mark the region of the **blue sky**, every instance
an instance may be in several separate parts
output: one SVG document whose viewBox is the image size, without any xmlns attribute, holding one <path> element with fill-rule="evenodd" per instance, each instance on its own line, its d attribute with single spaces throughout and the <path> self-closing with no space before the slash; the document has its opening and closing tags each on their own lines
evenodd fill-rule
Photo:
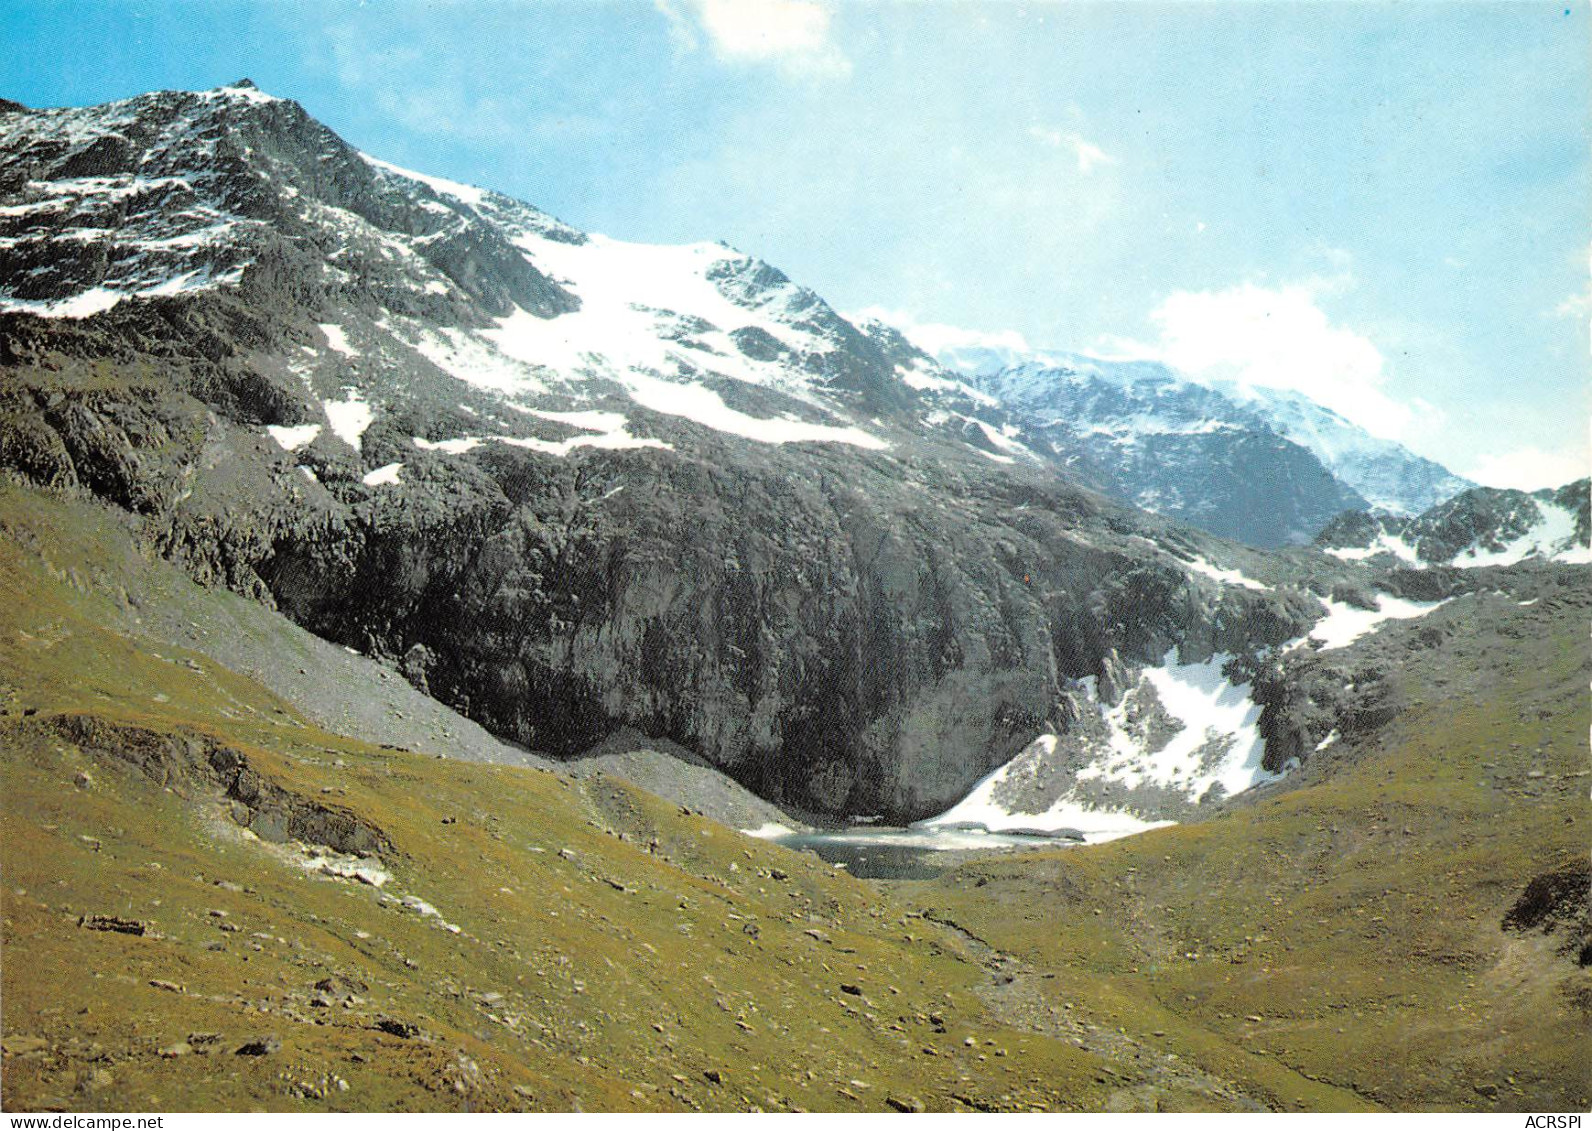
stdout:
<svg viewBox="0 0 1592 1131">
<path fill-rule="evenodd" d="M 1592 233 L 1592 88 L 1587 3 L 1568 3 L 865 3 L 860 0 L 628 0 L 621 2 L 78 3 L 0 2 L 0 94 L 33 105 L 89 104 L 160 87 L 203 89 L 247 75 L 271 93 L 294 98 L 360 148 L 402 165 L 507 191 L 584 228 L 657 243 L 720 239 L 770 260 L 847 311 L 883 311 L 929 340 L 993 336 L 1046 346 L 1163 357 L 1197 375 L 1296 387 L 1457 470 L 1500 484 L 1535 486 L 1587 473 L 1590 421 L 1588 256 Z"/>
</svg>

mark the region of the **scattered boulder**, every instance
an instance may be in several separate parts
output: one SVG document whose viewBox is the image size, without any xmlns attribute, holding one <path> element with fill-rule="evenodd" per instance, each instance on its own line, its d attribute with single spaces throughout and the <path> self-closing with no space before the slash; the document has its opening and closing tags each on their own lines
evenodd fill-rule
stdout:
<svg viewBox="0 0 1592 1131">
<path fill-rule="evenodd" d="M 148 934 L 149 925 L 144 921 L 109 915 L 90 914 L 79 917 L 78 926 L 84 929 L 102 931 L 109 931 L 139 936 Z"/>
<path fill-rule="evenodd" d="M 255 1057 L 273 1054 L 279 1051 L 282 1047 L 280 1039 L 274 1036 L 261 1036 L 248 1039 L 235 1050 L 235 1055 Z"/>
<path fill-rule="evenodd" d="M 314 985 L 314 989 L 329 994 L 345 998 L 366 992 L 369 988 L 366 983 L 358 979 L 339 974 L 334 974 L 317 981 Z"/>
</svg>

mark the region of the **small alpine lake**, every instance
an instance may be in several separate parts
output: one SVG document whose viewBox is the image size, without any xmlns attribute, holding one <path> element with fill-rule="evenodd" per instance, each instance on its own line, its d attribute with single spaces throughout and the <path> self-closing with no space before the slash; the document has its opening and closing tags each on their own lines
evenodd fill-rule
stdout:
<svg viewBox="0 0 1592 1131">
<path fill-rule="evenodd" d="M 1073 833 L 992 832 L 975 828 L 922 826 L 908 828 L 855 826 L 832 830 L 760 832 L 765 838 L 794 849 L 809 851 L 862 879 L 930 879 L 976 855 L 1041 848 L 1073 847 L 1083 842 Z"/>
</svg>

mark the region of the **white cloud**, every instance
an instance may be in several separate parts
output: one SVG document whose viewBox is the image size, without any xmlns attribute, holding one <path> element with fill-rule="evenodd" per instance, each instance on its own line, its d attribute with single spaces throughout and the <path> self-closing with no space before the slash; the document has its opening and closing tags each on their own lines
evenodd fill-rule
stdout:
<svg viewBox="0 0 1592 1131">
<path fill-rule="evenodd" d="M 1577 318 L 1585 317 L 1592 312 L 1592 286 L 1583 292 L 1569 296 L 1555 308 L 1555 313 L 1561 316 Z"/>
<path fill-rule="evenodd" d="M 1352 254 L 1345 249 L 1328 246 L 1319 246 L 1314 251 L 1325 263 L 1325 268 L 1306 277 L 1298 285 L 1315 296 L 1341 294 L 1352 290 L 1357 282 L 1354 270 Z"/>
<path fill-rule="evenodd" d="M 655 0 L 655 8 L 664 16 L 668 26 L 669 37 L 676 50 L 682 53 L 690 53 L 698 48 L 699 42 L 694 23 L 670 0 Z"/>
<path fill-rule="evenodd" d="M 1579 292 L 1568 296 L 1550 311 L 1545 312 L 1546 317 L 1569 319 L 1579 322 L 1588 328 L 1588 337 L 1589 352 L 1592 352 L 1592 269 L 1589 269 L 1588 279 Z M 1588 247 L 1589 268 L 1592 268 L 1592 246 Z"/>
<path fill-rule="evenodd" d="M 1133 338 L 1114 334 L 1102 334 L 1097 336 L 1084 352 L 1092 357 L 1109 361 L 1163 360 L 1161 352 L 1157 346 L 1145 343 Z"/>
<path fill-rule="evenodd" d="M 1460 473 L 1487 486 L 1534 490 L 1545 487 L 1556 488 L 1589 475 L 1592 470 L 1592 450 L 1546 450 L 1532 446 L 1501 454 L 1481 456 L 1473 467 Z"/>
<path fill-rule="evenodd" d="M 1168 364 L 1199 380 L 1227 380 L 1243 385 L 1297 390 L 1379 436 L 1396 439 L 1412 422 L 1413 409 L 1390 398 L 1382 389 L 1385 379 L 1383 355 L 1367 337 L 1332 322 L 1315 301 L 1320 288 L 1307 283 L 1271 288 L 1248 283 L 1221 291 L 1178 291 L 1167 297 L 1150 315 L 1161 336 L 1153 352 Z"/>
<path fill-rule="evenodd" d="M 821 0 L 656 0 L 656 5 L 669 21 L 670 36 L 678 49 L 695 50 L 698 41 L 692 24 L 704 34 L 715 56 L 726 63 L 774 64 L 788 74 L 801 77 L 842 78 L 850 74 L 850 61 L 831 38 L 831 10 Z"/>
<path fill-rule="evenodd" d="M 1579 293 L 1571 295 L 1556 306 L 1553 312 L 1556 316 L 1580 320 L 1588 318 L 1592 313 L 1592 283 L 1588 288 Z"/>
<path fill-rule="evenodd" d="M 1029 135 L 1050 148 L 1068 147 L 1074 152 L 1080 173 L 1088 176 L 1097 166 L 1116 164 L 1118 160 L 1104 151 L 1101 147 L 1078 134 L 1039 126 L 1029 128 Z"/>
<path fill-rule="evenodd" d="M 427 54 L 414 46 L 376 46 L 353 24 L 330 25 L 324 32 L 341 85 L 370 103 L 410 131 L 420 135 L 491 143 L 523 139 L 530 126 L 524 107 L 499 98 L 476 96 L 462 74 L 446 67 L 432 73 L 426 66 Z"/>
<path fill-rule="evenodd" d="M 1072 142 L 1077 158 L 1080 172 L 1086 175 L 1092 172 L 1097 165 L 1106 164 L 1115 164 L 1117 159 L 1105 153 L 1100 147 L 1081 138 L 1073 138 Z"/>
<path fill-rule="evenodd" d="M 987 332 L 943 323 L 921 322 L 905 311 L 877 306 L 872 306 L 848 313 L 844 316 L 854 323 L 870 320 L 882 322 L 899 330 L 917 347 L 932 355 L 955 349 L 988 349 L 1027 353 L 1031 349 L 1022 334 L 1014 330 Z"/>
</svg>

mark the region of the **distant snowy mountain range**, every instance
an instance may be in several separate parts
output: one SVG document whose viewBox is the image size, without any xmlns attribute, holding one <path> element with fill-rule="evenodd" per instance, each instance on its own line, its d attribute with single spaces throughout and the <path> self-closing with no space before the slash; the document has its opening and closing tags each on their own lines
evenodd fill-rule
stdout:
<svg viewBox="0 0 1592 1131">
<path fill-rule="evenodd" d="M 950 347 L 936 354 L 938 362 L 992 396 L 1021 419 L 1023 441 L 1138 505 L 1259 546 L 1307 543 L 1324 524 L 1344 510 L 1379 510 L 1401 515 L 1414 515 L 1475 485 L 1393 441 L 1379 438 L 1299 393 L 1278 389 L 1192 381 L 1157 361 L 1104 359 L 1067 351 Z"/>
<path fill-rule="evenodd" d="M 1379 513 L 1345 513 L 1328 525 L 1315 540 L 1327 553 L 1347 561 L 1379 560 L 1391 565 L 1472 567 L 1513 565 L 1531 559 L 1592 563 L 1592 525 L 1589 521 L 1592 481 L 1584 479 L 1558 489 L 1527 493 L 1508 489 L 1472 488 L 1413 517 Z"/>
</svg>

